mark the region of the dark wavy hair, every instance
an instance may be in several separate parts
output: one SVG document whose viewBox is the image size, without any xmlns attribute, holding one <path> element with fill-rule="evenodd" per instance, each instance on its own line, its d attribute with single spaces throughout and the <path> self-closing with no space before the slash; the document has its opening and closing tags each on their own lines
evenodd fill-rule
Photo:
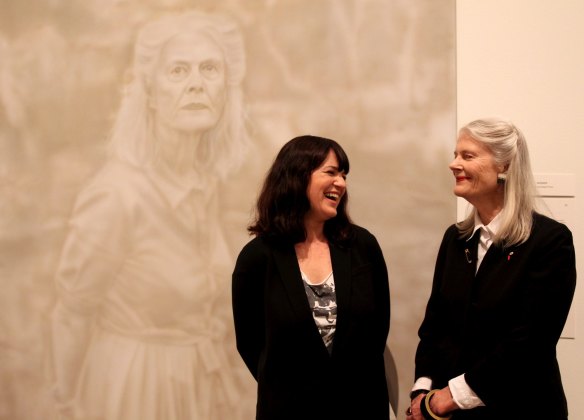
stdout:
<svg viewBox="0 0 584 420">
<path fill-rule="evenodd" d="M 291 244 L 299 243 L 305 240 L 307 236 L 304 223 L 304 217 L 310 209 L 310 204 L 307 194 L 308 185 L 312 174 L 325 160 L 331 150 L 335 153 L 339 166 L 338 170 L 348 174 L 350 167 L 348 158 L 345 152 L 338 143 L 331 139 L 309 135 L 305 135 L 294 138 L 285 144 L 279 152 L 267 174 L 261 192 L 257 201 L 255 220 L 247 227 L 250 234 L 264 237 L 269 240 Z M 352 223 L 347 211 L 348 195 L 345 191 L 337 208 L 337 215 L 325 222 L 324 233 L 328 240 L 335 244 L 342 245 L 349 241 L 353 235 Z"/>
</svg>

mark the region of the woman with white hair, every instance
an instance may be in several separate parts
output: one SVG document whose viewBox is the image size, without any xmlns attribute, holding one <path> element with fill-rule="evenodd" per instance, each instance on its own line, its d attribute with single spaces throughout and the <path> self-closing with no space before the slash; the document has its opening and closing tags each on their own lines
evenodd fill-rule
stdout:
<svg viewBox="0 0 584 420">
<path fill-rule="evenodd" d="M 419 330 L 420 341 L 416 355 L 415 384 L 411 394 L 412 402 L 406 413 L 409 419 L 567 419 L 568 411 L 556 355 L 556 346 L 568 315 L 576 284 L 575 254 L 571 232 L 566 226 L 535 211 L 535 187 L 525 138 L 516 126 L 505 120 L 492 118 L 472 121 L 460 130 L 453 160 L 449 167 L 455 178 L 454 195 L 465 198 L 473 207 L 468 218 L 447 228 L 438 254 L 432 288 L 424 320 Z"/>
<path fill-rule="evenodd" d="M 62 418 L 90 420 L 197 420 L 237 418 L 239 391 L 225 348 L 229 319 L 230 310 L 227 284 L 231 262 L 218 218 L 217 182 L 241 162 L 247 141 L 244 126 L 242 84 L 245 71 L 244 44 L 236 24 L 223 17 L 194 12 L 164 17 L 145 26 L 137 38 L 132 72 L 111 137 L 111 158 L 78 195 L 57 273 L 58 302 L 52 314 L 54 392 Z"/>
</svg>

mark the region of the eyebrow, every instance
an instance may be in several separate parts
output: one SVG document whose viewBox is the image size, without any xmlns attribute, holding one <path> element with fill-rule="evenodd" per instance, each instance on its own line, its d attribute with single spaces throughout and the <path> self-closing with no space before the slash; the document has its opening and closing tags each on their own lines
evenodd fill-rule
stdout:
<svg viewBox="0 0 584 420">
<path fill-rule="evenodd" d="M 173 55 L 169 55 L 165 58 L 167 63 L 177 63 L 182 64 L 191 65 L 193 60 L 189 57 L 188 57 L 181 53 L 177 53 Z M 210 55 L 206 58 L 200 59 L 195 60 L 199 63 L 207 63 L 211 62 L 216 63 L 222 63 L 224 62 L 223 58 L 219 55 Z"/>
<path fill-rule="evenodd" d="M 475 151 L 468 149 L 463 149 L 459 151 L 458 151 L 455 149 L 453 153 L 455 154 L 453 155 L 467 153 L 476 154 L 476 151 Z"/>
<path fill-rule="evenodd" d="M 183 59 L 179 58 L 173 59 L 175 58 L 171 59 L 166 63 L 169 65 L 181 65 L 190 66 L 190 63 Z"/>
<path fill-rule="evenodd" d="M 332 169 L 338 172 L 345 172 L 344 168 L 343 170 L 339 169 L 339 167 L 332 165 L 328 165 L 321 168 L 324 170 L 328 169 Z"/>
</svg>

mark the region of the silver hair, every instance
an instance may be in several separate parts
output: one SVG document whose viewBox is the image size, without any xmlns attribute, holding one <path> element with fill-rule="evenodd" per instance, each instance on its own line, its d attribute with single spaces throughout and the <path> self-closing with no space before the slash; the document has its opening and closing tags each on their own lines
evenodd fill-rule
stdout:
<svg viewBox="0 0 584 420">
<path fill-rule="evenodd" d="M 536 209 L 536 190 L 534 177 L 532 172 L 526 140 L 521 131 L 511 122 L 498 118 L 486 118 L 472 121 L 459 130 L 459 135 L 466 134 L 476 141 L 484 145 L 493 155 L 496 164 L 506 168 L 506 179 L 504 183 L 504 206 L 501 212 L 501 228 L 494 239 L 494 243 L 507 247 L 525 242 L 530 236 L 533 220 L 533 213 Z M 476 209 L 474 207 L 468 217 L 457 225 L 462 236 L 467 237 L 473 232 Z"/>
<path fill-rule="evenodd" d="M 149 84 L 162 49 L 169 40 L 180 33 L 204 33 L 213 39 L 222 50 L 226 61 L 226 78 L 227 91 L 225 108 L 217 125 L 203 134 L 202 141 L 206 148 L 206 170 L 219 176 L 225 176 L 227 172 L 239 166 L 245 155 L 248 143 L 244 109 L 242 83 L 246 70 L 243 38 L 237 24 L 227 17 L 192 11 L 187 13 L 168 15 L 145 25 L 138 34 L 134 49 L 134 60 L 129 82 L 126 86 L 118 114 L 112 130 L 109 150 L 111 155 L 136 166 L 149 166 L 157 159 L 156 141 L 151 131 L 152 117 L 149 108 Z"/>
</svg>

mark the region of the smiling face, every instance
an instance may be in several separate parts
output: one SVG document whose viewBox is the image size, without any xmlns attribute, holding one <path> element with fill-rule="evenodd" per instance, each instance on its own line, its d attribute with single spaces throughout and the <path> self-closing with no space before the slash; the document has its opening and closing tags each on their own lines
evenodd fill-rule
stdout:
<svg viewBox="0 0 584 420">
<path fill-rule="evenodd" d="M 180 131 L 193 132 L 203 132 L 214 126 L 218 121 L 223 111 L 226 98 L 226 81 L 224 56 L 218 45 L 208 35 L 197 33 L 187 33 L 174 36 L 163 48 L 155 72 L 152 85 L 151 107 L 154 111 L 156 123 Z"/>
<path fill-rule="evenodd" d="M 492 153 L 487 147 L 470 137 L 468 134 L 462 133 L 458 139 L 454 155 L 454 160 L 450 163 L 449 167 L 456 179 L 456 184 L 454 188 L 454 194 L 465 199 L 478 208 L 482 205 L 495 206 L 500 206 L 503 202 L 503 186 L 497 183 L 497 175 L 503 171 L 504 167 L 496 164 Z"/>
<path fill-rule="evenodd" d="M 342 198 L 346 191 L 346 175 L 344 171 L 339 171 L 339 167 L 338 160 L 334 152 L 330 150 L 324 162 L 316 169 L 312 172 L 307 189 L 307 194 L 310 205 L 310 209 L 306 216 L 306 221 L 323 223 L 337 215 L 337 208 Z"/>
</svg>

